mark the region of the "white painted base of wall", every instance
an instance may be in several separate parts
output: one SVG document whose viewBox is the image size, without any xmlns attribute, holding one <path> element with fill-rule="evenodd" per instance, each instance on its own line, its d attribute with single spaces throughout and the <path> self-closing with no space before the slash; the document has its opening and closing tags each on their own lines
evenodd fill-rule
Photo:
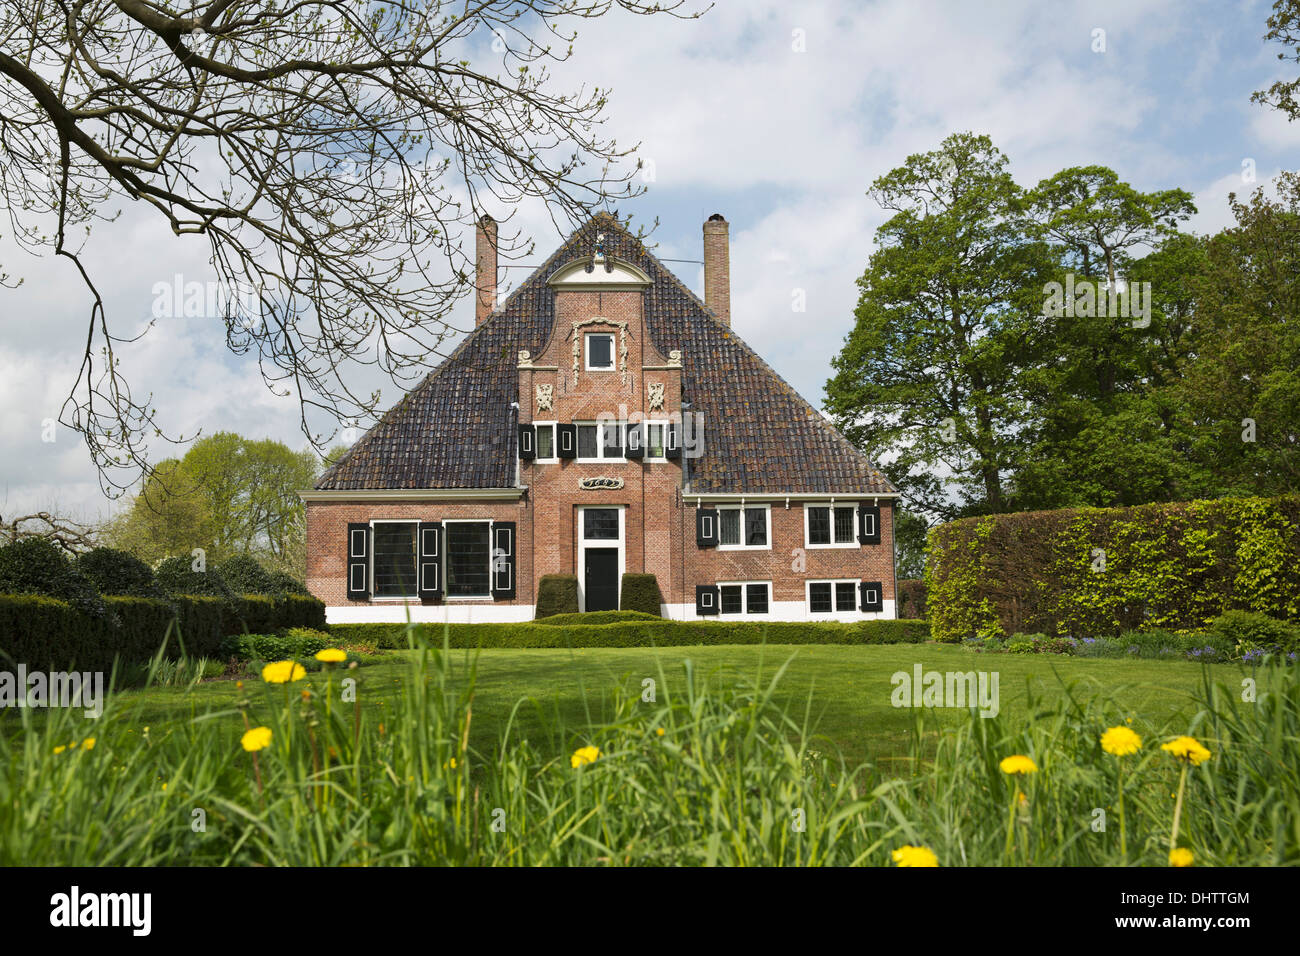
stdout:
<svg viewBox="0 0 1300 956">
<path fill-rule="evenodd" d="M 326 608 L 326 620 L 328 624 L 381 623 L 405 623 L 408 619 L 415 623 L 515 623 L 534 620 L 535 605 L 451 603 L 437 605 L 404 604 L 352 606 L 335 606 Z"/>
<path fill-rule="evenodd" d="M 887 599 L 883 603 L 884 611 L 872 613 L 855 612 L 810 613 L 803 601 L 771 601 L 769 614 L 762 615 L 723 615 L 697 616 L 694 603 L 680 604 L 661 604 L 661 613 L 664 617 L 676 620 L 692 620 L 743 621 L 758 622 L 767 621 L 798 622 L 835 621 L 848 623 L 871 620 L 896 619 L 896 603 Z"/>
<path fill-rule="evenodd" d="M 382 623 L 405 623 L 408 619 L 415 623 L 515 623 L 531 621 L 535 615 L 535 605 L 479 604 L 448 603 L 439 605 L 395 604 L 385 605 L 337 606 L 325 608 L 327 624 Z M 883 611 L 878 613 L 846 612 L 810 614 L 805 603 L 800 601 L 772 602 L 770 613 L 765 615 L 735 615 L 697 616 L 694 604 L 661 604 L 661 615 L 673 620 L 761 621 L 799 622 L 804 621 L 828 621 L 851 622 L 896 618 L 895 602 L 886 600 Z"/>
</svg>

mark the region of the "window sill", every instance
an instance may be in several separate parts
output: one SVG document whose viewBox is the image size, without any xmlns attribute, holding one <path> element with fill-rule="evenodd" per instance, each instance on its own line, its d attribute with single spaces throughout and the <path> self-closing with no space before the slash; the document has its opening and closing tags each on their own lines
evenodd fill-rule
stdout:
<svg viewBox="0 0 1300 956">
<path fill-rule="evenodd" d="M 771 545 L 726 545 L 720 544 L 716 546 L 718 551 L 772 551 Z"/>
<path fill-rule="evenodd" d="M 846 550 L 857 549 L 861 547 L 856 541 L 851 543 L 829 544 L 817 544 L 805 543 L 804 547 L 807 549 L 831 549 Z"/>
</svg>

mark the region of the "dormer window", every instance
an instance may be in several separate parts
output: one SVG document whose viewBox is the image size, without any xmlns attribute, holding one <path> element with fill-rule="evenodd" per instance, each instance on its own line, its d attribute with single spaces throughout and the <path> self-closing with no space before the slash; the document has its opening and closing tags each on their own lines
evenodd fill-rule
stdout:
<svg viewBox="0 0 1300 956">
<path fill-rule="evenodd" d="M 614 369 L 614 333 L 587 333 L 585 337 L 586 347 L 586 371 L 608 371 Z"/>
</svg>

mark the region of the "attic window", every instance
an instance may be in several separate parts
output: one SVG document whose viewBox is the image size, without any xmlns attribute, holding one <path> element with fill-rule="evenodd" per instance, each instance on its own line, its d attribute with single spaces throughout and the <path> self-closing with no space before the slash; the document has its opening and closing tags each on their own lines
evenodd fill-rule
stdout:
<svg viewBox="0 0 1300 956">
<path fill-rule="evenodd" d="M 591 371 L 614 370 L 614 333 L 587 333 L 585 337 L 586 345 L 586 370 Z"/>
</svg>

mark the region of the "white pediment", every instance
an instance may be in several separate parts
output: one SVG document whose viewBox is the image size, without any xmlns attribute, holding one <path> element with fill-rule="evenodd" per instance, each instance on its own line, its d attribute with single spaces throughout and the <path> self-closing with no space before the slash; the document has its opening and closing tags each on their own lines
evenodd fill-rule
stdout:
<svg viewBox="0 0 1300 956">
<path fill-rule="evenodd" d="M 559 290 L 580 290 L 584 289 L 610 291 L 639 290 L 651 285 L 652 281 L 646 273 L 634 265 L 611 257 L 603 261 L 586 258 L 570 262 L 556 270 L 548 280 L 548 285 Z"/>
</svg>

